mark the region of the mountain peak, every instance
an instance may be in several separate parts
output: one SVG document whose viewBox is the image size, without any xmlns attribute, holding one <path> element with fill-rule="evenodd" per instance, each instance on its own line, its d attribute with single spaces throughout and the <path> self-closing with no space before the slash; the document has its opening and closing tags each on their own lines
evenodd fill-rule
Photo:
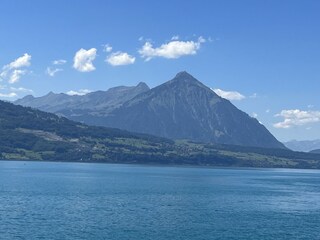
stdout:
<svg viewBox="0 0 320 240">
<path fill-rule="evenodd" d="M 140 83 L 134 87 L 127 87 L 123 86 L 110 89 L 105 92 L 96 92 L 86 96 L 81 96 L 77 99 L 65 99 L 59 95 L 37 98 L 20 104 L 33 107 L 52 112 L 68 117 L 73 120 L 82 121 L 89 124 L 112 127 L 174 139 L 182 139 L 203 142 L 272 148 L 285 148 L 282 144 L 277 141 L 268 130 L 255 119 L 238 109 L 230 102 L 219 97 L 209 88 L 184 70 L 178 73 L 173 79 L 149 90 L 144 83 Z"/>
<path fill-rule="evenodd" d="M 139 132 L 174 139 L 184 139 L 201 142 L 209 142 L 216 143 L 271 148 L 285 148 L 282 144 L 276 140 L 268 130 L 255 119 L 253 119 L 247 114 L 238 109 L 228 101 L 221 98 L 208 87 L 195 78 L 187 72 L 183 71 L 178 73 L 174 78 L 126 102 L 104 119 L 105 126 L 110 126 L 135 132 Z"/>
<path fill-rule="evenodd" d="M 26 100 L 30 100 L 34 99 L 34 96 L 29 94 L 29 95 L 24 96 L 22 99 Z"/>
<path fill-rule="evenodd" d="M 183 84 L 185 86 L 193 85 L 195 84 L 199 86 L 203 86 L 204 85 L 200 82 L 190 74 L 186 71 L 182 71 L 178 73 L 177 72 L 176 76 L 170 81 L 166 83 L 173 84 L 179 84 L 179 85 Z"/>
<path fill-rule="evenodd" d="M 50 91 L 49 93 L 44 96 L 52 96 L 56 95 L 54 92 Z"/>
<path fill-rule="evenodd" d="M 204 88 L 209 89 L 209 88 L 202 83 L 186 71 L 182 71 L 178 73 L 177 73 L 175 77 L 170 81 L 166 82 L 168 83 L 164 83 L 165 85 L 169 84 L 169 85 L 173 84 L 182 87 L 196 86 L 201 88 L 204 89 Z"/>
<path fill-rule="evenodd" d="M 186 71 L 182 71 L 178 73 L 177 73 L 174 79 L 195 79 L 193 76 Z"/>
<path fill-rule="evenodd" d="M 144 82 L 139 82 L 137 86 L 135 87 L 137 87 L 149 90 L 150 89 L 148 85 Z"/>
</svg>

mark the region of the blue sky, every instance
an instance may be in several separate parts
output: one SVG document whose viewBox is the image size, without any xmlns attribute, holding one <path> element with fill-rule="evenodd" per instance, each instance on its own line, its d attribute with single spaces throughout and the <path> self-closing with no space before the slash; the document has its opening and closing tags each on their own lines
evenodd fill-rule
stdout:
<svg viewBox="0 0 320 240">
<path fill-rule="evenodd" d="M 193 1 L 122 1 L 84 0 L 78 1 L 2 0 L 0 20 L 0 65 L 1 69 L 0 92 L 0 99 L 11 101 L 28 94 L 41 96 L 51 91 L 55 92 L 84 93 L 88 91 L 103 90 L 120 85 L 134 85 L 144 80 L 151 88 L 170 79 L 179 71 L 186 70 L 205 84 L 230 99 L 238 107 L 259 120 L 280 140 L 320 138 L 320 100 L 319 96 L 320 84 L 320 1 L 315 0 L 297 1 L 292 0 L 246 1 L 211 0 Z"/>
</svg>

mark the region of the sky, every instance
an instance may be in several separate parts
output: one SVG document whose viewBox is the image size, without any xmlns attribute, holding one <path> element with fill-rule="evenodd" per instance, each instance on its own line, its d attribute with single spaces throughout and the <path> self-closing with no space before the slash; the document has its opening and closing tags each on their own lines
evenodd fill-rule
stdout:
<svg viewBox="0 0 320 240">
<path fill-rule="evenodd" d="M 42 96 L 49 92 L 73 94 L 85 94 L 91 91 L 102 90 L 121 85 L 132 86 L 144 81 L 152 88 L 171 79 L 179 72 L 185 70 L 209 87 L 219 95 L 228 99 L 240 109 L 259 120 L 279 141 L 320 139 L 320 0 L 270 0 L 266 1 L 246 0 L 216 0 L 187 1 L 173 0 L 151 1 L 63 0 L 1 0 L 0 31 L 0 100 L 12 101 L 27 95 Z"/>
</svg>

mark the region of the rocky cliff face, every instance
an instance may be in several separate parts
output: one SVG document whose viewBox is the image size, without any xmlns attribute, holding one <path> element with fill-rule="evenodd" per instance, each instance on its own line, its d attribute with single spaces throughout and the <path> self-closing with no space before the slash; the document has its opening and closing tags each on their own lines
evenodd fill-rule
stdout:
<svg viewBox="0 0 320 240">
<path fill-rule="evenodd" d="M 238 109 L 227 100 L 220 97 L 209 88 L 186 72 L 180 72 L 171 80 L 161 85 L 150 90 L 146 85 L 142 83 L 135 87 L 120 87 L 111 89 L 106 92 L 95 92 L 82 97 L 77 96 L 74 101 L 64 100 L 65 96 L 61 97 L 64 107 L 60 107 L 56 99 L 52 100 L 44 101 L 40 98 L 35 99 L 27 97 L 28 102 L 21 100 L 17 101 L 16 103 L 28 106 L 36 107 L 42 110 L 54 112 L 75 120 L 84 122 L 88 124 L 119 128 L 135 132 L 140 132 L 173 139 L 185 139 L 202 142 L 208 142 L 270 148 L 285 148 L 283 144 L 277 141 L 268 130 L 255 119 Z"/>
<path fill-rule="evenodd" d="M 253 118 L 238 109 L 227 100 L 220 97 L 207 87 L 186 72 L 182 72 L 177 74 L 175 78 L 151 90 L 139 95 L 125 103 L 119 108 L 114 110 L 110 116 L 104 120 L 105 125 L 137 132 L 141 132 L 174 139 L 188 139 L 196 141 L 261 147 L 278 148 L 284 148 L 283 144 L 277 141 L 266 128 Z"/>
</svg>

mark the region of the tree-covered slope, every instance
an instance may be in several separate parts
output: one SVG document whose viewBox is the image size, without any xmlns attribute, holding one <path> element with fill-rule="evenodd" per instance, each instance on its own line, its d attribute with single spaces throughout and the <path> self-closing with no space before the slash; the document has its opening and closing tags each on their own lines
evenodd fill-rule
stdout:
<svg viewBox="0 0 320 240">
<path fill-rule="evenodd" d="M 320 168 L 320 154 L 299 153 L 283 149 L 272 149 L 198 143 L 185 141 L 175 141 L 148 135 L 132 133 L 117 129 L 87 126 L 52 114 L 0 101 L 0 159 L 27 160 L 69 161 L 124 163 L 165 164 L 179 164 L 223 166 L 270 167 L 313 168 Z"/>
</svg>

